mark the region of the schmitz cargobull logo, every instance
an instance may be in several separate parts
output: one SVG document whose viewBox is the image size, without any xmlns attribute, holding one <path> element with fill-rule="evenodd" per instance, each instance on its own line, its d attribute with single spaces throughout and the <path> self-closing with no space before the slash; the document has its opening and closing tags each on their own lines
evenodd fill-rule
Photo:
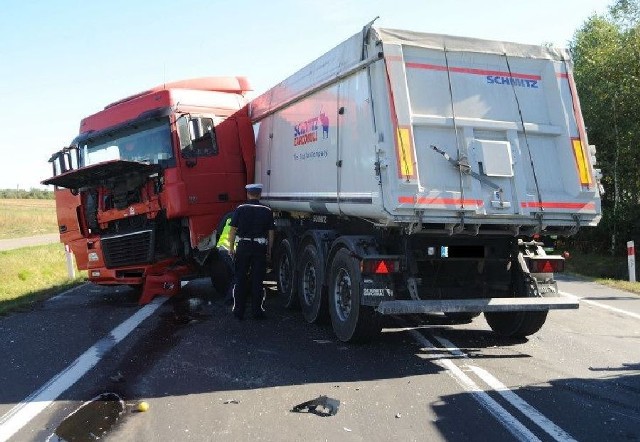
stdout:
<svg viewBox="0 0 640 442">
<path fill-rule="evenodd" d="M 317 116 L 301 122 L 294 126 L 294 138 L 293 142 L 294 146 L 300 146 L 319 141 L 318 140 L 318 132 L 321 127 L 322 131 L 321 138 L 325 139 L 329 137 L 329 126 L 330 124 L 329 119 L 325 113 L 321 111 L 319 115 Z"/>
</svg>

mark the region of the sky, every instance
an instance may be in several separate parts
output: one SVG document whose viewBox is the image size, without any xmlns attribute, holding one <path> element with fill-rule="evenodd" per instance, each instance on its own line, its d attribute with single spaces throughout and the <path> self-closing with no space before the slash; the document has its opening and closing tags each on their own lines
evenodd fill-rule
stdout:
<svg viewBox="0 0 640 442">
<path fill-rule="evenodd" d="M 53 174 L 48 160 L 51 154 L 65 146 L 77 135 L 81 118 L 101 110 L 107 104 L 165 82 L 208 76 L 248 76 L 257 96 L 357 32 L 378 15 L 375 26 L 533 44 L 551 44 L 565 48 L 576 30 L 594 13 L 604 14 L 613 0 L 548 0 L 522 1 L 438 0 L 181 0 L 111 0 L 107 1 L 63 0 L 0 1 L 0 189 L 47 188 L 39 183 Z"/>
</svg>

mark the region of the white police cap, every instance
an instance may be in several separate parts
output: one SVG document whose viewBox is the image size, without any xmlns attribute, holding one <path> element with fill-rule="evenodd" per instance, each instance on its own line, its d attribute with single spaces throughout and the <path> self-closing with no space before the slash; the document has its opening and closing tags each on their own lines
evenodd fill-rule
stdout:
<svg viewBox="0 0 640 442">
<path fill-rule="evenodd" d="M 245 189 L 248 191 L 260 191 L 263 189 L 263 185 L 259 183 L 253 183 L 245 186 Z"/>
</svg>

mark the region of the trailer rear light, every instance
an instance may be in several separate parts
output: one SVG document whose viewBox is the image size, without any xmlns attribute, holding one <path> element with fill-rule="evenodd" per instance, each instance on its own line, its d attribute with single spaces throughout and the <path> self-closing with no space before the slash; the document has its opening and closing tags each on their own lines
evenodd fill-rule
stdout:
<svg viewBox="0 0 640 442">
<path fill-rule="evenodd" d="M 557 256 L 559 257 L 533 258 L 528 259 L 528 266 L 531 273 L 547 273 L 564 272 L 564 258 Z"/>
<path fill-rule="evenodd" d="M 400 261 L 396 259 L 364 259 L 361 264 L 361 272 L 368 274 L 387 274 L 396 273 L 400 272 Z"/>
</svg>

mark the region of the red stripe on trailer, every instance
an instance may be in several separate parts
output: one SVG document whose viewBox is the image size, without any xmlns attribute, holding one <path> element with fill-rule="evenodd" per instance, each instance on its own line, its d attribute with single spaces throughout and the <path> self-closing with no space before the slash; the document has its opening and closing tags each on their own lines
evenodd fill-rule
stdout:
<svg viewBox="0 0 640 442">
<path fill-rule="evenodd" d="M 627 248 L 627 252 L 628 256 L 634 256 L 635 254 L 635 246 L 628 246 Z"/>
<path fill-rule="evenodd" d="M 458 206 L 465 205 L 470 205 L 483 206 L 484 203 L 483 200 L 473 199 L 447 198 L 427 197 L 400 196 L 398 199 L 399 203 L 404 204 L 431 205 L 454 205 Z"/>
<path fill-rule="evenodd" d="M 470 68 L 454 67 L 449 67 L 450 72 L 462 73 L 486 76 L 504 76 L 514 78 L 533 80 L 540 80 L 543 78 L 539 75 L 528 74 L 502 71 L 487 70 Z M 407 62 L 405 67 L 411 68 L 441 71 L 447 71 L 447 66 L 429 64 L 419 63 Z"/>
<path fill-rule="evenodd" d="M 591 202 L 586 203 L 578 202 L 523 202 L 520 207 L 527 208 L 533 208 L 556 209 L 566 209 L 589 210 L 595 210 L 595 203 Z"/>
</svg>

